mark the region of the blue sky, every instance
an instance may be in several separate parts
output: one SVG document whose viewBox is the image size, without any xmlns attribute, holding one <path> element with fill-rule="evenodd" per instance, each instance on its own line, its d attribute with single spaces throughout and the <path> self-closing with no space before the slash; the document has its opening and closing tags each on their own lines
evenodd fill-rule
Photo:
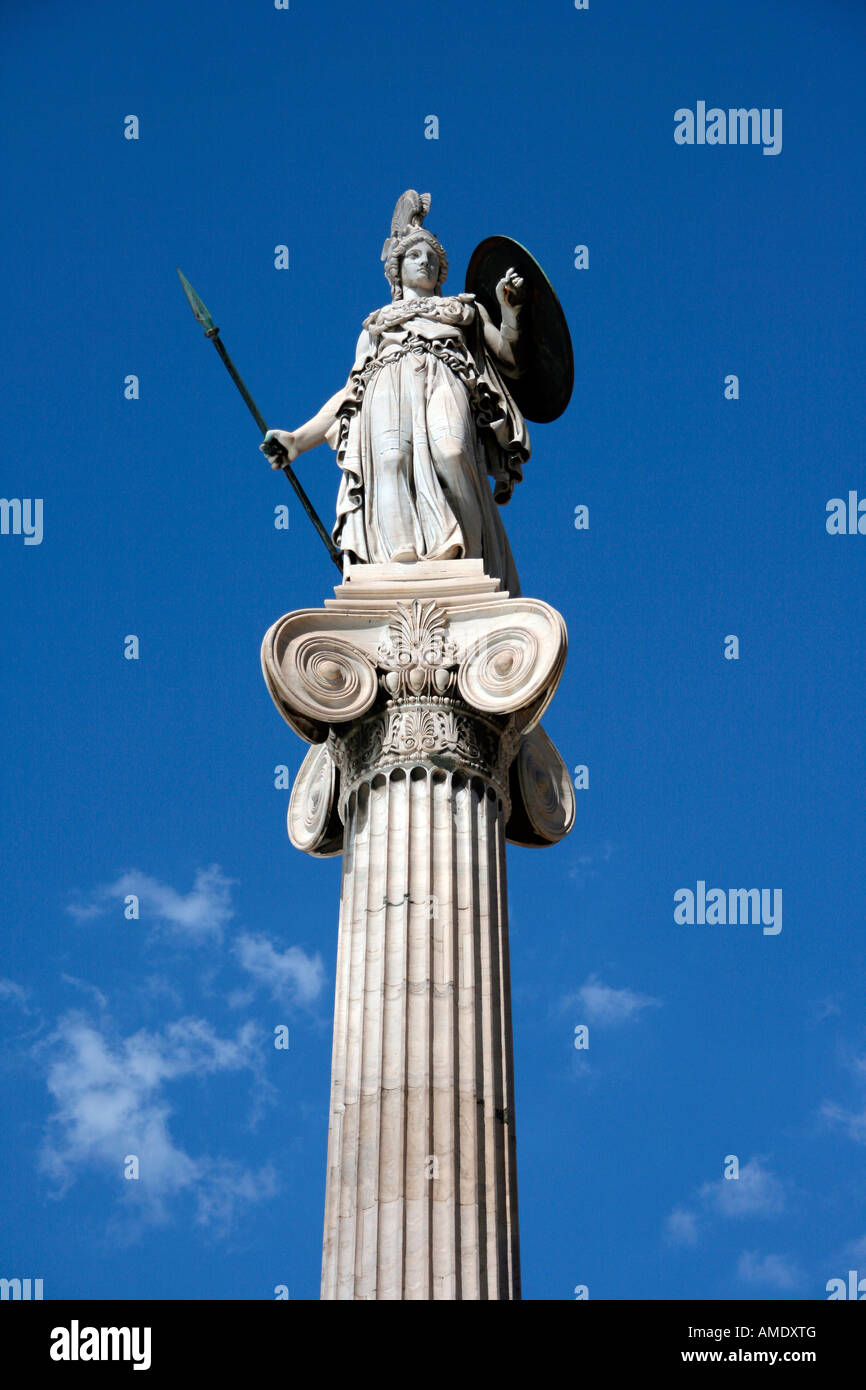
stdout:
<svg viewBox="0 0 866 1390">
<path fill-rule="evenodd" d="M 204 298 L 269 424 L 292 428 L 345 381 L 361 320 L 388 296 L 378 254 L 402 189 L 428 190 L 456 293 L 475 244 L 499 232 L 529 245 L 555 284 L 573 332 L 576 376 L 572 406 L 556 424 L 532 427 L 533 456 L 504 516 L 525 592 L 557 606 L 570 629 L 569 664 L 544 725 L 570 766 L 589 766 L 572 836 L 550 851 L 510 850 L 509 867 L 523 1294 L 530 1299 L 609 1298 L 824 1298 L 827 1280 L 866 1267 L 866 1030 L 864 1026 L 864 535 L 827 534 L 828 499 L 865 493 L 862 6 L 843 2 L 642 3 L 437 5 L 229 2 L 82 4 L 3 7 L 3 145 L 4 497 L 44 500 L 42 544 L 0 534 L 3 812 L 1 1276 L 43 1277 L 46 1297 L 267 1298 L 283 1283 L 293 1299 L 318 1298 L 340 861 L 315 862 L 290 847 L 274 767 L 298 768 L 305 749 L 275 714 L 258 668 L 261 636 L 279 615 L 329 597 L 336 573 L 287 486 L 258 454 L 255 426 L 185 304 L 174 270 L 179 264 Z M 782 109 L 783 149 L 675 144 L 674 111 L 698 105 Z M 782 889 L 783 930 L 674 922 L 674 893 L 698 885 Z M 327 446 L 299 460 L 304 484 L 330 527 L 339 473 Z M 122 1176 L 128 1152 L 142 1156 L 139 1182 Z M 290 530 L 274 529 L 274 506 L 290 503 Z M 126 894 L 141 897 L 141 919 L 124 919 Z M 140 660 L 123 659 L 126 635 L 139 636 Z M 273 1049 L 278 1024 L 290 1027 L 290 1049 Z M 572 1046 L 579 1023 L 590 1026 L 588 1051 Z M 124 139 L 126 115 L 139 116 L 140 139 Z M 575 245 L 589 246 L 589 269 L 574 269 Z M 574 529 L 576 505 L 589 506 L 589 530 Z M 738 1156 L 740 1178 L 724 1180 L 725 1156 Z M 139 376 L 140 399 L 124 399 L 127 375 Z M 427 115 L 439 116 L 439 140 L 424 139 Z"/>
</svg>

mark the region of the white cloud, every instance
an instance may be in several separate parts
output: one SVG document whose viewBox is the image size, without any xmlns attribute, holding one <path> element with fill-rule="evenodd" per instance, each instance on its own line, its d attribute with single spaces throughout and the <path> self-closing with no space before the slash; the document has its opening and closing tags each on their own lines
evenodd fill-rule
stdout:
<svg viewBox="0 0 866 1390">
<path fill-rule="evenodd" d="M 30 1012 L 28 1004 L 28 995 L 26 990 L 15 982 L 6 978 L 0 978 L 0 1001 L 7 1002 L 16 1006 L 26 1013 Z"/>
<path fill-rule="evenodd" d="M 758 1157 L 740 1165 L 738 1178 L 721 1178 L 704 1184 L 700 1191 L 700 1196 L 707 1209 L 727 1218 L 757 1215 L 774 1215 L 784 1210 L 785 1200 L 782 1184 L 772 1171 L 764 1167 Z"/>
<path fill-rule="evenodd" d="M 795 1289 L 802 1279 L 802 1274 L 796 1263 L 787 1257 L 774 1254 L 760 1255 L 755 1251 L 746 1251 L 740 1257 L 737 1268 L 738 1277 L 743 1281 L 755 1285 L 764 1285 L 787 1290 Z"/>
<path fill-rule="evenodd" d="M 241 966 L 257 984 L 268 988 L 274 1000 L 281 1003 L 309 1005 L 317 999 L 324 985 L 324 968 L 320 955 L 309 956 L 299 947 L 293 945 L 280 953 L 264 935 L 243 934 L 237 937 L 234 949 Z M 246 996 L 240 995 L 235 999 L 246 1002 Z"/>
<path fill-rule="evenodd" d="M 866 1233 L 863 1236 L 849 1243 L 846 1249 L 846 1254 L 857 1260 L 866 1261 Z"/>
<path fill-rule="evenodd" d="M 140 980 L 139 993 L 142 998 L 152 1002 L 159 1002 L 161 1007 L 169 1006 L 173 1009 L 179 1010 L 184 1006 L 181 992 L 172 981 L 159 975 L 148 975 Z"/>
<path fill-rule="evenodd" d="M 824 998 L 812 1002 L 811 1007 L 813 1018 L 815 1022 L 822 1022 L 831 1017 L 840 1016 L 842 1011 L 836 999 L 832 996 L 825 996 Z"/>
<path fill-rule="evenodd" d="M 666 1227 L 666 1233 L 670 1241 L 676 1244 L 691 1245 L 696 1243 L 698 1235 L 696 1217 L 694 1213 L 683 1208 L 675 1208 L 667 1218 Z"/>
<path fill-rule="evenodd" d="M 239 1164 L 226 1160 L 219 1160 L 211 1164 L 207 1179 L 197 1194 L 196 1223 L 225 1230 L 232 1226 L 242 1206 L 273 1199 L 279 1189 L 279 1181 L 273 1168 L 269 1165 L 257 1171 L 246 1169 Z"/>
<path fill-rule="evenodd" d="M 273 1195 L 276 1180 L 269 1167 L 256 1174 L 223 1160 L 191 1156 L 173 1140 L 169 1125 L 172 1109 L 165 1091 L 169 1084 L 181 1079 L 221 1072 L 257 1069 L 262 1054 L 254 1025 L 248 1023 L 232 1038 L 220 1038 L 205 1020 L 190 1017 L 172 1024 L 159 1034 L 142 1030 L 126 1038 L 114 1038 L 82 1014 L 68 1014 L 61 1019 L 53 1035 L 38 1048 L 46 1069 L 46 1084 L 54 1102 L 41 1155 L 41 1168 L 65 1191 L 81 1170 L 94 1169 L 111 1178 L 124 1198 L 136 1204 L 139 1214 L 153 1220 L 167 1220 L 170 1200 L 188 1191 L 195 1200 L 198 1222 L 229 1225 L 238 1206 Z M 140 1179 L 123 1180 L 124 1159 L 131 1153 L 139 1159 Z"/>
<path fill-rule="evenodd" d="M 563 1000 L 563 1007 L 580 1007 L 582 1020 L 590 1024 L 616 1026 L 626 1023 L 639 1016 L 645 1008 L 661 1006 L 661 1001 L 626 988 L 618 989 L 605 984 L 594 975 L 590 975 L 576 995 L 569 996 Z"/>
<path fill-rule="evenodd" d="M 60 976 L 64 982 L 83 992 L 91 995 L 100 1009 L 105 1009 L 108 1002 L 105 995 L 95 986 L 91 985 L 84 981 L 64 973 Z"/>
<path fill-rule="evenodd" d="M 822 1116 L 844 1132 L 849 1139 L 860 1144 L 866 1143 L 866 1109 L 854 1111 L 834 1103 L 826 1102 L 820 1107 Z"/>
<path fill-rule="evenodd" d="M 99 886 L 83 903 L 70 904 L 66 910 L 79 921 L 86 921 L 105 914 L 113 905 L 121 906 L 129 894 L 139 898 L 140 921 L 145 925 L 152 924 L 170 928 L 178 935 L 196 943 L 222 935 L 222 927 L 235 915 L 231 900 L 231 888 L 234 881 L 225 876 L 218 864 L 197 871 L 193 888 L 186 894 L 179 893 L 173 887 L 137 870 L 130 870 L 111 884 Z"/>
<path fill-rule="evenodd" d="M 834 1102 L 825 1102 L 821 1107 L 821 1115 L 833 1125 L 844 1132 L 849 1139 L 856 1143 L 866 1144 L 866 1105 L 852 1109 Z M 845 1066 L 856 1078 L 857 1085 L 861 1088 L 866 1076 L 866 1056 L 846 1057 Z"/>
<path fill-rule="evenodd" d="M 665 1235 L 675 1244 L 695 1244 L 698 1238 L 699 1226 L 711 1218 L 735 1219 L 744 1217 L 777 1215 L 785 1209 L 785 1190 L 779 1178 L 756 1157 L 739 1166 L 738 1178 L 720 1178 L 702 1185 L 695 1197 L 696 1211 L 677 1206 L 668 1216 L 665 1225 Z"/>
</svg>

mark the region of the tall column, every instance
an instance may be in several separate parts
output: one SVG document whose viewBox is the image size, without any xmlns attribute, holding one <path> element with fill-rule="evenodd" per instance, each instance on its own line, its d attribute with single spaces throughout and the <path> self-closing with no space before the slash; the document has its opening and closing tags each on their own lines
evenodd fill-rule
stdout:
<svg viewBox="0 0 866 1390">
<path fill-rule="evenodd" d="M 420 765 L 369 771 L 347 798 L 336 996 L 322 1297 L 326 1298 L 519 1298 L 516 1183 L 504 841 L 505 811 L 501 791 L 480 776 L 468 777 L 457 769 Z"/>
<path fill-rule="evenodd" d="M 537 723 L 559 680 L 566 646 L 562 619 L 544 604 L 501 595 L 475 562 L 450 562 L 408 584 L 403 566 L 366 566 L 352 573 L 325 608 L 292 614 L 270 629 L 262 651 L 268 686 L 284 717 L 313 744 L 296 782 L 288 814 L 292 842 L 313 854 L 343 853 L 336 987 L 322 1284 L 322 1299 L 519 1299 L 520 1285 L 505 843 L 551 844 L 569 830 L 575 809 L 567 770 Z"/>
</svg>

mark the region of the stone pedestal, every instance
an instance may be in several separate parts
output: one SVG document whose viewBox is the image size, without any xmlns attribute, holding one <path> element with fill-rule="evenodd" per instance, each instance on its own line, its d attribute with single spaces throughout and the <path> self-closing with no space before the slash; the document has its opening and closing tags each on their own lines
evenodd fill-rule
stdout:
<svg viewBox="0 0 866 1390">
<path fill-rule="evenodd" d="M 504 595 L 476 560 L 352 568 L 323 609 L 292 612 L 269 629 L 261 651 L 265 679 L 282 716 L 312 745 L 295 782 L 289 809 L 289 835 L 296 846 L 316 856 L 343 853 L 322 1284 L 322 1299 L 518 1299 L 520 1291 L 505 851 L 505 839 L 536 846 L 554 843 L 572 828 L 574 800 L 567 769 L 538 723 L 557 686 L 565 659 L 566 635 L 561 617 L 543 602 Z"/>
</svg>

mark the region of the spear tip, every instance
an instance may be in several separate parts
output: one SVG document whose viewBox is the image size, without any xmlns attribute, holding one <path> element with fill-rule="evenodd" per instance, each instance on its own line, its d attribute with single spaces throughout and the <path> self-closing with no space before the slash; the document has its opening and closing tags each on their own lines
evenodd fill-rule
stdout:
<svg viewBox="0 0 866 1390">
<path fill-rule="evenodd" d="M 215 327 L 214 322 L 207 308 L 202 300 L 180 269 L 176 267 L 177 272 L 186 297 L 197 320 L 207 332 Z"/>
</svg>

